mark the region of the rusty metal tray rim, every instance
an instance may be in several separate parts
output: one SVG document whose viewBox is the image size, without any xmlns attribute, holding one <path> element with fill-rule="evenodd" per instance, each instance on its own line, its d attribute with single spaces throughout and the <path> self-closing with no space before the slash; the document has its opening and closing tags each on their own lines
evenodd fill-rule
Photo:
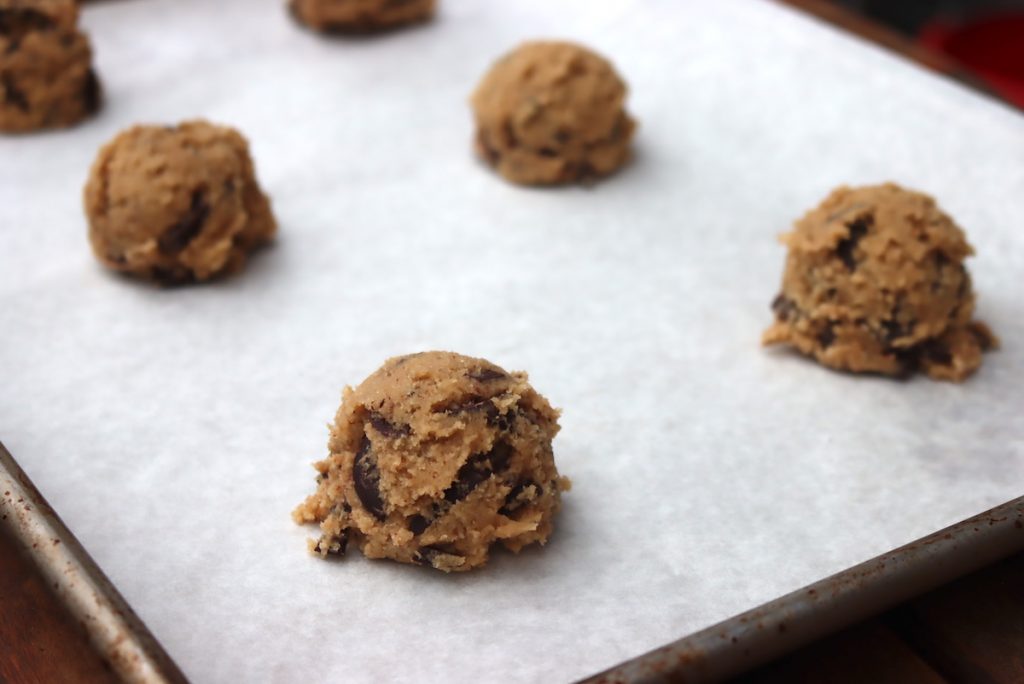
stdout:
<svg viewBox="0 0 1024 684">
<path fill-rule="evenodd" d="M 1024 549 L 1024 496 L 975 516 L 704 629 L 584 680 L 594 684 L 676 682 L 699 683 L 723 681 L 792 651 L 812 641 Z M 66 609 L 85 630 L 94 650 L 123 681 L 144 684 L 177 684 L 188 680 L 34 485 L 0 441 L 0 523 L 10 529 Z"/>
</svg>

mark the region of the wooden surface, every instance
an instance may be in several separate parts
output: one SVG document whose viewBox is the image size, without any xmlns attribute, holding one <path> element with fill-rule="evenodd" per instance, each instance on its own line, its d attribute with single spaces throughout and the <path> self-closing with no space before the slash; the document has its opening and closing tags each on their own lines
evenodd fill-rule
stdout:
<svg viewBox="0 0 1024 684">
<path fill-rule="evenodd" d="M 824 639 L 742 678 L 743 684 L 775 684 L 785 682 L 828 682 L 837 684 L 905 682 L 937 683 L 1024 684 L 1024 557 L 1022 553 L 952 583 L 905 604 L 881 616 Z"/>
<path fill-rule="evenodd" d="M 97 683 L 117 682 L 116 678 L 90 646 L 81 627 L 74 622 L 4 526 L 0 524 L 0 684 Z"/>
<path fill-rule="evenodd" d="M 793 682 L 848 684 L 867 682 L 879 684 L 910 682 L 926 684 L 958 683 L 1017 684 L 1024 682 L 1024 552 L 907 603 L 890 612 L 826 638 L 742 678 L 743 684 L 779 684 Z M 117 681 L 107 667 L 91 649 L 81 628 L 73 623 L 11 537 L 0 529 L 0 684 L 28 684 L 58 682 L 106 683 Z"/>
</svg>

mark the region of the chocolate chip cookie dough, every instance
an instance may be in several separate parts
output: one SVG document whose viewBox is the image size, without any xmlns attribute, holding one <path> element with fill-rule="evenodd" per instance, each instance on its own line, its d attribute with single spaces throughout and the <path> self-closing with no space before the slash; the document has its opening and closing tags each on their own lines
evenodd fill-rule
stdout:
<svg viewBox="0 0 1024 684">
<path fill-rule="evenodd" d="M 296 20 L 312 29 L 324 32 L 355 33 L 384 30 L 403 25 L 427 20 L 433 16 L 437 0 L 289 0 L 289 9 Z"/>
<path fill-rule="evenodd" d="M 328 458 L 316 463 L 318 488 L 292 515 L 298 523 L 320 522 L 321 536 L 310 548 L 321 556 L 344 553 L 349 542 L 356 545 L 366 557 L 427 565 L 446 572 L 470 570 L 486 564 L 490 547 L 497 542 L 516 552 L 530 543 L 546 543 L 569 480 L 558 475 L 550 442 L 558 431 L 558 412 L 528 384 L 525 372 L 509 373 L 489 362 L 448 352 L 427 352 L 390 359 L 354 390 L 346 388 L 330 434 Z"/>
<path fill-rule="evenodd" d="M 21 132 L 73 125 L 98 110 L 101 99 L 101 87 L 91 65 L 91 50 L 87 37 L 77 29 L 77 4 L 72 0 L 0 0 L 0 131 Z"/>
<path fill-rule="evenodd" d="M 194 120 L 175 126 L 136 126 L 119 134 L 101 149 L 93 165 L 83 195 L 89 226 L 89 236 L 96 258 L 111 269 L 169 284 L 204 280 L 242 268 L 249 251 L 271 239 L 277 229 L 268 198 L 259 189 L 246 140 L 234 129 Z"/>
<path fill-rule="evenodd" d="M 971 280 L 963 262 L 973 252 L 962 231 L 929 196 L 890 184 L 854 188 L 840 187 L 796 223 L 793 231 L 781 237 L 789 249 L 781 291 L 772 304 L 776 322 L 764 333 L 764 344 L 788 343 L 826 366 L 841 370 L 901 376 L 920 370 L 935 379 L 961 381 L 981 366 L 982 352 L 997 346 L 998 341 L 985 324 L 972 320 L 975 302 Z"/>
<path fill-rule="evenodd" d="M 608 61 L 584 47 L 569 42 L 526 42 L 499 60 L 483 78 L 471 98 L 476 125 L 475 147 L 479 155 L 509 181 L 532 185 L 569 183 L 608 175 L 628 161 L 635 122 L 624 109 L 627 87 Z"/>
</svg>

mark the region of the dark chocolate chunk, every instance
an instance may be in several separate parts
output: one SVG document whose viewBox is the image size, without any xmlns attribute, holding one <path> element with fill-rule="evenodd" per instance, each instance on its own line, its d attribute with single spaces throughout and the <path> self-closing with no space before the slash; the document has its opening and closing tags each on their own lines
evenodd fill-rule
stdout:
<svg viewBox="0 0 1024 684">
<path fill-rule="evenodd" d="M 101 103 L 101 89 L 99 80 L 94 70 L 90 68 L 87 73 L 83 88 L 82 95 L 85 111 L 90 114 L 98 110 Z"/>
<path fill-rule="evenodd" d="M 25 113 L 29 112 L 30 106 L 27 97 L 24 92 L 19 89 L 15 83 L 12 75 L 8 71 L 0 72 L 0 86 L 3 90 L 3 103 L 14 107 Z"/>
<path fill-rule="evenodd" d="M 920 368 L 920 359 L 922 351 L 920 346 L 908 348 L 887 349 L 886 352 L 892 354 L 900 367 L 899 375 L 905 378 L 914 374 Z"/>
<path fill-rule="evenodd" d="M 519 510 L 528 503 L 519 498 L 527 487 L 534 486 L 539 494 L 541 490 L 532 480 L 527 478 L 518 482 L 509 492 L 506 497 L 504 504 L 498 511 L 502 515 L 509 516 Z"/>
<path fill-rule="evenodd" d="M 537 150 L 538 155 L 542 157 L 550 158 L 554 158 L 558 156 L 558 153 L 554 148 L 544 147 Z"/>
<path fill-rule="evenodd" d="M 488 421 L 500 430 L 507 432 L 513 428 L 516 419 L 517 413 L 513 411 L 507 411 L 507 412 L 499 415 L 492 421 Z"/>
<path fill-rule="evenodd" d="M 210 208 L 205 199 L 203 189 L 197 189 L 192 194 L 190 206 L 182 218 L 166 230 L 158 239 L 158 247 L 164 254 L 176 254 L 186 247 L 200 232 L 209 214 Z"/>
<path fill-rule="evenodd" d="M 362 504 L 371 514 L 379 520 L 383 521 L 385 517 L 385 505 L 380 492 L 380 476 L 376 461 L 371 452 L 371 441 L 364 435 L 353 464 L 353 480 L 356 493 Z"/>
<path fill-rule="evenodd" d="M 508 377 L 505 373 L 497 370 L 485 367 L 467 372 L 468 377 L 479 382 L 487 382 L 504 379 Z"/>
<path fill-rule="evenodd" d="M 858 243 L 867 233 L 874 220 L 871 216 L 863 216 L 847 224 L 848 236 L 839 241 L 836 248 L 836 253 L 838 257 L 851 272 L 856 269 L 856 261 L 854 253 Z"/>
<path fill-rule="evenodd" d="M 497 441 L 491 450 L 485 453 L 472 455 L 458 471 L 455 480 L 444 492 L 444 497 L 447 502 L 453 503 L 463 499 L 475 488 L 494 474 L 502 471 L 507 468 L 514 451 L 510 445 L 502 441 Z"/>
<path fill-rule="evenodd" d="M 832 321 L 828 321 L 822 329 L 818 332 L 817 339 L 820 346 L 824 349 L 826 349 L 834 343 L 835 339 L 834 323 Z"/>
<path fill-rule="evenodd" d="M 150 269 L 150 277 L 159 284 L 168 286 L 188 283 L 194 281 L 194 274 L 183 267 L 176 267 L 166 268 L 157 266 Z"/>
<path fill-rule="evenodd" d="M 774 299 L 771 304 L 771 308 L 777 319 L 782 322 L 786 322 L 790 320 L 793 315 L 797 310 L 795 303 L 783 294 L 779 293 Z"/>
<path fill-rule="evenodd" d="M 490 399 L 486 399 L 475 395 L 472 395 L 456 403 L 449 404 L 437 410 L 450 415 L 465 413 L 481 413 L 485 415 L 488 425 L 504 431 L 510 430 L 514 424 L 516 415 L 514 411 L 508 411 L 500 414 L 498 409 Z"/>
<path fill-rule="evenodd" d="M 476 396 L 470 396 L 461 402 L 446 406 L 443 412 L 448 414 L 471 413 L 482 413 L 486 415 L 489 423 L 497 417 L 498 410 L 491 400 Z"/>
<path fill-rule="evenodd" d="M 924 353 L 928 360 L 936 364 L 948 366 L 952 365 L 953 359 L 949 349 L 937 341 L 933 340 L 924 346 Z"/>
<path fill-rule="evenodd" d="M 572 136 L 572 132 L 568 128 L 561 127 L 556 130 L 554 137 L 557 142 L 561 144 L 567 143 L 571 140 Z"/>
<path fill-rule="evenodd" d="M 901 303 L 898 301 L 891 311 L 888 319 L 881 321 L 880 325 L 883 334 L 882 341 L 886 345 L 890 344 L 896 340 L 912 334 L 916 326 L 916 321 L 912 319 L 905 321 L 900 320 Z"/>
<path fill-rule="evenodd" d="M 385 437 L 392 438 L 403 436 L 411 435 L 411 426 L 407 424 L 396 424 L 389 421 L 381 414 L 376 412 L 369 413 L 369 421 L 373 428 Z"/>
<path fill-rule="evenodd" d="M 322 536 L 317 542 L 314 548 L 314 552 L 321 553 L 325 552 L 329 555 L 344 555 L 347 548 L 348 540 L 348 530 L 344 530 L 339 536 L 328 542 L 326 538 Z"/>
<path fill-rule="evenodd" d="M 422 565 L 433 565 L 433 562 L 438 556 L 447 555 L 462 557 L 457 548 L 450 544 L 442 544 L 427 545 L 418 550 L 414 558 L 415 562 Z"/>
<path fill-rule="evenodd" d="M 431 521 L 421 515 L 416 514 L 410 517 L 408 525 L 408 529 L 415 535 L 420 535 L 430 526 Z"/>
</svg>

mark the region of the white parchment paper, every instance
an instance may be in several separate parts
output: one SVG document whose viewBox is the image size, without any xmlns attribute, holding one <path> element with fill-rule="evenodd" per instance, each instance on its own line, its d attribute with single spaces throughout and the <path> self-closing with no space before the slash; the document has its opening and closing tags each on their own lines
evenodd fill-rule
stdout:
<svg viewBox="0 0 1024 684">
<path fill-rule="evenodd" d="M 1024 118 L 801 16 L 762 2 L 445 0 L 435 23 L 374 38 L 324 39 L 296 28 L 276 0 L 141 0 L 88 6 L 84 14 L 108 100 L 100 117 L 72 130 L 0 140 L 0 437 L 187 674 L 197 681 L 558 681 L 590 674 L 1016 496 L 1024 492 L 1024 318 L 1021 307 L 1024 242 Z M 338 563 L 313 560 L 288 513 L 314 487 L 310 462 L 321 457 L 343 384 L 356 384 L 389 356 L 423 349 L 452 349 L 530 372 L 534 386 L 565 411 L 555 449 L 558 465 L 575 483 L 547 548 L 495 556 L 486 571 L 456 576 L 352 556 Z M 1005 345 L 962 387 L 920 379 L 903 382 L 831 373 L 788 352 L 758 348 L 785 257 L 774 237 L 837 184 L 889 180 L 931 192 L 966 229 L 978 253 L 970 264 L 980 296 L 978 312 L 1001 336 Z M 134 122 L 172 122 L 197 115 L 237 126 L 250 138 L 259 174 L 280 222 L 280 240 L 238 277 L 207 286 L 162 290 L 110 275 L 93 262 L 79 196 L 97 146 Z M 490 61 L 522 39 L 548 36 L 577 39 L 610 56 L 633 88 L 629 106 L 640 121 L 634 164 L 592 189 L 527 190 L 507 185 L 472 159 L 467 96 Z"/>
</svg>

